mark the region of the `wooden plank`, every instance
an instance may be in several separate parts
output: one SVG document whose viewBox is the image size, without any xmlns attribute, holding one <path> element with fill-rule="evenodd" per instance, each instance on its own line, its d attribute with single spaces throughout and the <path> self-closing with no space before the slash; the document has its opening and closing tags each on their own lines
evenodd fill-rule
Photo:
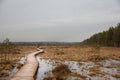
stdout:
<svg viewBox="0 0 120 80">
<path fill-rule="evenodd" d="M 35 52 L 28 55 L 27 54 L 27 59 L 25 65 L 15 74 L 9 79 L 11 80 L 34 80 L 34 76 L 38 67 L 38 62 L 35 56 L 38 54 L 43 52 L 43 51 L 41 48 L 40 50 Z"/>
</svg>

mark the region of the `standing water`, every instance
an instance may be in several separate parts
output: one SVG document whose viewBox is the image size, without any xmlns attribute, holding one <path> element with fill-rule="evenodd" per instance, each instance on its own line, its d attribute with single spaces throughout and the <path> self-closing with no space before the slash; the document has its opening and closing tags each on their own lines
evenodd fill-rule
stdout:
<svg viewBox="0 0 120 80">
<path fill-rule="evenodd" d="M 63 80 L 97 80 L 101 79 L 110 80 L 120 80 L 120 77 L 118 76 L 117 78 L 117 74 L 118 75 L 120 75 L 120 69 L 119 64 L 120 66 L 120 61 L 112 60 L 108 60 L 101 62 L 96 63 L 92 62 L 88 61 L 90 62 L 84 62 L 70 61 L 66 61 L 52 60 L 48 59 L 50 60 L 46 60 L 39 57 L 37 57 L 37 59 L 39 62 L 39 66 L 37 75 L 37 79 L 35 80 L 47 80 L 47 78 L 57 78 L 57 77 L 53 72 L 53 70 L 57 67 L 61 65 L 67 65 L 70 71 L 70 74 L 66 76 L 62 76 L 64 77 Z M 114 65 L 114 66 L 111 65 L 115 64 Z M 60 72 L 56 73 L 57 74 Z"/>
<path fill-rule="evenodd" d="M 49 60 L 42 59 L 42 58 L 37 56 L 37 59 L 39 63 L 39 66 L 36 77 L 36 80 L 49 80 L 49 78 L 53 78 L 53 79 L 54 80 L 55 77 L 57 80 L 58 78 L 58 75 L 62 78 L 59 78 L 60 79 L 65 80 L 120 80 L 120 61 L 109 59 L 111 60 L 100 61 L 102 62 L 95 62 L 97 63 L 93 62 L 89 61 L 90 62 L 83 62 L 71 61 L 67 61 L 53 60 L 47 59 Z M 11 76 L 16 73 L 19 69 L 16 67 L 19 65 L 15 65 L 17 66 L 10 72 Z M 25 57 L 22 57 L 18 63 L 24 64 L 26 59 Z M 62 67 L 58 67 L 62 65 L 63 65 Z M 66 65 L 68 67 L 63 67 Z M 61 71 L 62 73 L 64 75 L 61 75 Z M 68 72 L 67 74 L 66 76 L 66 72 Z M 8 79 L 3 79 L 6 80 Z M 59 68 L 56 68 L 57 67 Z M 66 69 L 63 69 L 64 68 Z"/>
</svg>

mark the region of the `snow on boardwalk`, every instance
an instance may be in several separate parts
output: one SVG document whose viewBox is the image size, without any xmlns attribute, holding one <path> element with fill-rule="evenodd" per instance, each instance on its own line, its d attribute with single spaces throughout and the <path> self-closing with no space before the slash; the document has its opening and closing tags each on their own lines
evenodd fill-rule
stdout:
<svg viewBox="0 0 120 80">
<path fill-rule="evenodd" d="M 35 56 L 38 54 L 43 52 L 44 51 L 40 49 L 40 50 L 35 52 L 28 55 L 27 56 L 27 60 L 24 66 L 15 74 L 14 74 L 10 80 L 34 80 L 34 76 L 38 67 L 38 62 Z"/>
</svg>

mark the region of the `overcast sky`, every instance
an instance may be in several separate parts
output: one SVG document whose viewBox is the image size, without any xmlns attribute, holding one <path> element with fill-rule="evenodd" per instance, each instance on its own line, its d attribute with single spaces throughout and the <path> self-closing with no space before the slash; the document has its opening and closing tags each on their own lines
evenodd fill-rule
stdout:
<svg viewBox="0 0 120 80">
<path fill-rule="evenodd" d="M 68 42 L 79 42 L 89 37 L 93 34 L 100 31 L 107 30 L 109 27 L 117 25 L 118 22 L 120 22 L 120 0 L 0 0 L 0 41 L 3 41 L 6 37 L 10 38 L 11 41 L 49 41 Z"/>
</svg>

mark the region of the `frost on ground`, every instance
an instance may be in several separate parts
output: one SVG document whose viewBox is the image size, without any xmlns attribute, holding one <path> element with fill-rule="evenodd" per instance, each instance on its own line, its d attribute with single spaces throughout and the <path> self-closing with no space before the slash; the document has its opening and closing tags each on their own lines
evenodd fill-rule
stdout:
<svg viewBox="0 0 120 80">
<path fill-rule="evenodd" d="M 52 60 L 49 59 L 49 60 L 42 59 L 38 57 L 37 58 L 39 62 L 39 67 L 37 75 L 37 80 L 49 80 L 51 77 L 51 80 L 58 79 L 58 78 L 64 80 L 119 80 L 120 78 L 120 61 L 109 59 L 110 60 L 106 60 L 99 62 L 93 62 L 89 61 L 85 62 L 69 61 L 66 61 Z M 60 68 L 56 70 L 56 73 L 55 70 L 56 68 Z M 67 68 L 68 65 L 68 70 Z M 62 76 L 61 74 L 62 72 Z M 64 66 L 61 66 L 62 65 Z M 59 67 L 60 66 L 62 67 Z M 63 69 L 64 68 L 66 69 Z"/>
</svg>

